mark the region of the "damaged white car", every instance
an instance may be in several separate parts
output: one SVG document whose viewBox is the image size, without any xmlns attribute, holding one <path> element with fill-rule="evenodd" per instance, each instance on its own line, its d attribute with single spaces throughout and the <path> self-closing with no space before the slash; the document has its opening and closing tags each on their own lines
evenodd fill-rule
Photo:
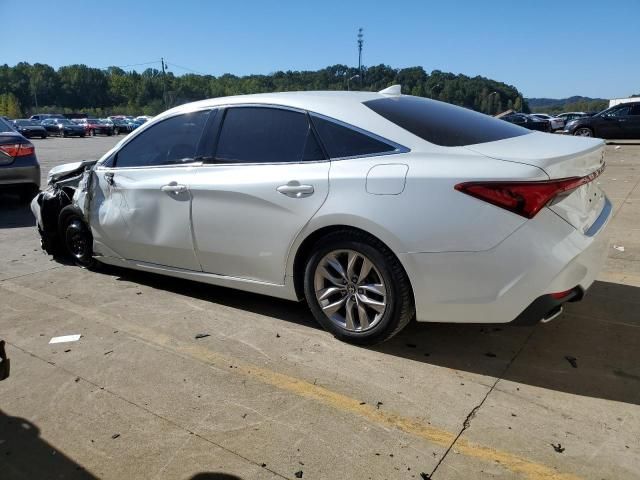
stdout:
<svg viewBox="0 0 640 480">
<path fill-rule="evenodd" d="M 400 95 L 398 86 L 379 92 L 297 92 L 218 98 L 180 106 L 152 119 L 95 162 L 81 162 L 52 169 L 48 189 L 31 202 L 46 251 L 55 254 L 69 252 L 82 267 L 101 262 L 294 300 L 306 299 L 318 322 L 340 339 L 369 345 L 390 338 L 410 321 L 474 323 L 532 323 L 557 317 L 565 302 L 579 300 L 593 282 L 605 258 L 608 243 L 605 228 L 611 214 L 611 204 L 594 180 L 604 169 L 602 140 L 557 136 L 531 131 L 466 109 L 418 97 Z"/>
</svg>

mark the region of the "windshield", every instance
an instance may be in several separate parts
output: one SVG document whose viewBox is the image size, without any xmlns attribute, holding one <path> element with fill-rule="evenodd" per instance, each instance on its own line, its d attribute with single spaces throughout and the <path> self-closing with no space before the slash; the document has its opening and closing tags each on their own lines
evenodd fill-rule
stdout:
<svg viewBox="0 0 640 480">
<path fill-rule="evenodd" d="M 404 95 L 399 97 L 375 99 L 363 103 L 375 112 L 404 129 L 431 143 L 442 146 L 462 146 L 490 142 L 530 134 L 530 130 L 512 124 L 468 109 L 441 102 L 419 97 Z"/>
<path fill-rule="evenodd" d="M 70 120 L 66 119 L 57 119 L 56 122 L 57 123 L 65 125 L 75 125 Z"/>
<path fill-rule="evenodd" d="M 15 122 L 17 125 L 24 126 L 37 126 L 39 125 L 35 122 L 31 120 L 27 120 L 19 119 L 20 120 L 15 120 Z"/>
</svg>

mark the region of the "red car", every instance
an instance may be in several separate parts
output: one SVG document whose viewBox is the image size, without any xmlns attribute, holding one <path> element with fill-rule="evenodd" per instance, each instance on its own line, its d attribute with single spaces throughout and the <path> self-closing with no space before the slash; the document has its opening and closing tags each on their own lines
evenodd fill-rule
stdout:
<svg viewBox="0 0 640 480">
<path fill-rule="evenodd" d="M 98 134 L 101 134 L 110 136 L 114 134 L 113 126 L 106 123 L 100 120 L 87 118 L 83 120 L 81 124 L 85 129 L 86 135 L 94 136 Z"/>
</svg>

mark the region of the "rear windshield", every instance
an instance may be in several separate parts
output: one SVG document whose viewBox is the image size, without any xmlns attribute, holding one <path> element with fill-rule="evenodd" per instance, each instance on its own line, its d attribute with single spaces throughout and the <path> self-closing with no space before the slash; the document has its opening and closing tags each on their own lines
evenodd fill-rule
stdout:
<svg viewBox="0 0 640 480">
<path fill-rule="evenodd" d="M 8 122 L 7 122 L 2 118 L 0 118 L 0 133 L 9 132 L 13 132 L 15 131 Z"/>
<path fill-rule="evenodd" d="M 427 141 L 440 146 L 462 146 L 490 142 L 530 134 L 530 130 L 512 124 L 468 109 L 441 102 L 419 97 L 402 95 L 398 97 L 384 98 L 363 102 L 366 106 L 393 123 Z"/>
</svg>

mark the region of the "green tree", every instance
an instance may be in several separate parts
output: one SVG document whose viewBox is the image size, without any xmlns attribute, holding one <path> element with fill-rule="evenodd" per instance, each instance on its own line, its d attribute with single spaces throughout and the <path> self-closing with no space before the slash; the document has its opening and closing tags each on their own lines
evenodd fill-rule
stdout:
<svg viewBox="0 0 640 480">
<path fill-rule="evenodd" d="M 5 93 L 0 95 L 0 115 L 9 117 L 10 118 L 20 118 L 22 114 L 19 101 L 15 95 L 11 93 Z"/>
</svg>

